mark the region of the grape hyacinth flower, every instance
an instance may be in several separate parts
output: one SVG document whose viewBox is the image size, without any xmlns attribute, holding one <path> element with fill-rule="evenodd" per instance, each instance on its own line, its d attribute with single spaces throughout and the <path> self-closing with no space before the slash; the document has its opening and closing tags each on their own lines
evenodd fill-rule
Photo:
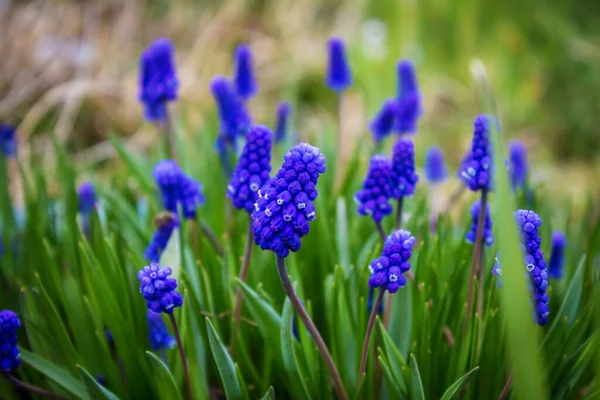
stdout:
<svg viewBox="0 0 600 400">
<path fill-rule="evenodd" d="M 160 267 L 158 263 L 153 262 L 138 272 L 137 277 L 140 282 L 140 291 L 146 300 L 148 309 L 156 313 L 164 312 L 171 315 L 175 307 L 180 307 L 183 302 L 183 297 L 176 289 L 178 285 L 176 279 L 168 278 L 172 273 L 171 267 Z"/>
<path fill-rule="evenodd" d="M 163 319 L 161 314 L 149 310 L 147 311 L 148 331 L 151 348 L 155 350 L 168 349 L 174 348 L 176 344 L 175 337 L 171 336 Z"/>
<path fill-rule="evenodd" d="M 401 60 L 397 66 L 398 83 L 397 98 L 397 108 L 396 131 L 402 134 L 414 134 L 417 129 L 417 122 L 422 113 L 422 101 L 418 86 L 414 64 L 409 60 Z"/>
<path fill-rule="evenodd" d="M 258 88 L 254 74 L 252 53 L 250 47 L 244 44 L 240 44 L 236 49 L 235 54 L 235 66 L 234 79 L 236 91 L 241 98 L 246 101 L 257 94 Z"/>
<path fill-rule="evenodd" d="M 161 160 L 155 166 L 153 172 L 153 176 L 159 188 L 161 195 L 164 209 L 177 214 L 177 206 L 179 201 L 180 191 L 180 183 L 183 172 L 174 160 Z"/>
<path fill-rule="evenodd" d="M 203 192 L 203 187 L 200 182 L 190 177 L 189 175 L 182 173 L 180 180 L 180 188 L 179 199 L 184 217 L 186 219 L 195 219 L 197 207 L 204 205 L 205 199 Z"/>
<path fill-rule="evenodd" d="M 84 216 L 89 216 L 94 211 L 96 204 L 96 196 L 95 189 L 92 183 L 88 181 L 84 181 L 86 182 L 81 183 L 78 189 L 78 204 L 79 212 Z"/>
<path fill-rule="evenodd" d="M 6 157 L 15 157 L 17 148 L 16 137 L 16 131 L 14 126 L 7 124 L 0 124 L 0 152 Z"/>
<path fill-rule="evenodd" d="M 513 189 L 520 188 L 524 186 L 526 182 L 528 170 L 527 149 L 524 143 L 518 140 L 512 140 L 509 144 L 510 162 L 509 166 L 510 170 L 511 184 Z"/>
<path fill-rule="evenodd" d="M 144 116 L 147 121 L 165 121 L 167 117 L 167 102 L 172 101 L 177 99 L 179 86 L 179 81 L 177 77 L 173 54 L 174 52 L 174 46 L 168 39 L 162 38 L 154 41 L 142 54 L 140 58 L 139 91 L 139 100 L 144 104 Z"/>
<path fill-rule="evenodd" d="M 541 239 L 538 232 L 538 228 L 542 225 L 542 220 L 536 213 L 530 210 L 519 210 L 515 212 L 515 218 L 520 231 L 523 243 L 522 244 L 525 254 L 524 260 L 525 266 L 530 276 L 530 281 L 532 290 L 536 317 L 538 325 L 544 325 L 547 321 L 549 313 L 547 289 L 548 285 L 548 275 L 544 258 L 540 247 Z"/>
<path fill-rule="evenodd" d="M 415 153 L 414 144 L 411 139 L 404 137 L 400 137 L 396 142 L 393 148 L 392 165 L 392 179 L 395 186 L 394 197 L 398 199 L 404 197 L 408 197 L 413 195 L 419 178 L 415 171 Z"/>
<path fill-rule="evenodd" d="M 16 368 L 20 365 L 20 353 L 17 344 L 17 336 L 16 331 L 22 325 L 16 313 L 9 310 L 0 311 L 0 371 L 10 371 Z"/>
<path fill-rule="evenodd" d="M 242 100 L 235 91 L 228 79 L 223 76 L 216 76 L 211 82 L 211 91 L 216 102 L 220 123 L 220 133 L 223 137 L 223 140 L 227 143 L 234 149 L 236 148 L 236 141 L 237 137 L 245 135 L 251 123 L 250 116 L 243 104 Z"/>
<path fill-rule="evenodd" d="M 369 286 L 386 290 L 390 293 L 394 293 L 406 284 L 406 279 L 403 274 L 410 270 L 410 265 L 409 260 L 412 254 L 412 248 L 417 239 L 408 231 L 401 229 L 390 234 L 385 242 L 382 254 L 382 256 L 372 261 L 370 265 L 371 276 L 369 280 Z"/>
<path fill-rule="evenodd" d="M 288 257 L 290 251 L 294 252 L 299 250 L 301 245 L 301 238 L 309 232 L 309 222 L 315 219 L 316 213 L 313 202 L 318 194 L 316 187 L 319 176 L 326 171 L 325 158 L 318 148 L 305 143 L 301 143 L 293 147 L 286 153 L 282 167 L 275 176 L 268 181 L 259 191 L 252 218 L 254 222 L 252 229 L 254 235 L 255 243 L 263 249 L 272 251 L 282 258 Z"/>
<path fill-rule="evenodd" d="M 179 220 L 175 214 L 167 211 L 160 214 L 155 218 L 156 230 L 154 233 L 150 243 L 144 251 L 144 257 L 151 262 L 158 263 L 162 253 L 165 249 L 173 232 L 179 225 Z"/>
<path fill-rule="evenodd" d="M 439 147 L 433 146 L 427 150 L 426 155 L 424 169 L 425 174 L 427 181 L 431 184 L 441 183 L 447 179 L 448 175 L 448 171 L 447 171 L 442 150 Z"/>
<path fill-rule="evenodd" d="M 493 169 L 492 150 L 490 125 L 492 122 L 492 118 L 486 115 L 479 115 L 474 122 L 474 131 L 471 150 L 464 160 L 460 172 L 460 177 L 471 191 L 478 191 L 482 190 L 487 191 L 491 190 L 493 185 L 493 179 L 492 175 Z"/>
<path fill-rule="evenodd" d="M 275 134 L 275 139 L 278 143 L 284 140 L 291 128 L 291 104 L 284 102 L 280 102 L 277 108 L 277 116 Z"/>
<path fill-rule="evenodd" d="M 552 233 L 552 243 L 551 254 L 550 259 L 548 265 L 548 274 L 551 278 L 556 279 L 561 279 L 563 276 L 563 269 L 565 261 L 565 254 L 564 254 L 567 241 L 565 234 L 562 232 L 557 230 Z"/>
<path fill-rule="evenodd" d="M 475 243 L 476 233 L 477 232 L 479 215 L 481 207 L 481 201 L 477 199 L 473 204 L 470 210 L 471 215 L 472 219 L 472 224 L 469 231 L 466 234 L 465 238 L 468 243 L 473 244 Z M 485 219 L 483 233 L 483 242 L 486 246 L 491 247 L 494 243 L 494 239 L 492 231 L 492 222 L 488 203 L 486 204 L 485 215 Z"/>
<path fill-rule="evenodd" d="M 387 99 L 383 104 L 381 108 L 369 125 L 371 132 L 376 143 L 380 142 L 392 132 L 397 117 L 398 109 L 395 99 Z"/>
<path fill-rule="evenodd" d="M 363 188 L 356 193 L 354 199 L 358 206 L 358 214 L 362 216 L 370 215 L 376 224 L 380 224 L 383 217 L 392 213 L 393 209 L 389 202 L 394 193 L 391 176 L 391 164 L 387 157 L 378 153 L 371 158 L 368 171 L 367 176 L 363 182 Z"/>
<path fill-rule="evenodd" d="M 352 75 L 347 57 L 344 43 L 342 39 L 337 37 L 331 37 L 328 42 L 328 62 L 326 79 L 326 83 L 329 88 L 339 94 L 348 88 L 352 83 Z"/>
<path fill-rule="evenodd" d="M 271 166 L 270 161 L 271 156 L 272 132 L 265 125 L 255 125 L 248 131 L 246 143 L 243 150 L 237 165 L 231 177 L 230 183 L 227 188 L 227 197 L 231 199 L 234 207 L 237 209 L 245 209 L 250 215 L 254 209 L 254 205 L 258 198 L 258 192 L 260 188 L 267 183 L 270 177 Z"/>
</svg>

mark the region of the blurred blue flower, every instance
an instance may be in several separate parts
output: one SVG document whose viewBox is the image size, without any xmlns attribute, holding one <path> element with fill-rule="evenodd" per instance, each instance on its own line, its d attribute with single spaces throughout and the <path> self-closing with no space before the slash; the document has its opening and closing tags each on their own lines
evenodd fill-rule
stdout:
<svg viewBox="0 0 600 400">
<path fill-rule="evenodd" d="M 92 183 L 87 181 L 81 183 L 78 189 L 78 204 L 79 212 L 84 216 L 88 216 L 94 211 L 96 204 L 96 196 L 95 189 Z"/>
<path fill-rule="evenodd" d="M 162 314 L 147 310 L 148 331 L 151 348 L 155 350 L 168 349 L 174 348 L 176 342 L 174 337 L 170 335 L 167 327 L 162 317 Z"/>
<path fill-rule="evenodd" d="M 465 238 L 468 243 L 474 244 L 476 236 L 478 225 L 479 214 L 481 209 L 481 200 L 476 200 L 473 204 L 470 210 L 471 215 L 472 219 L 472 223 L 470 229 L 466 234 Z M 483 243 L 488 247 L 494 245 L 494 239 L 492 231 L 492 221 L 490 213 L 489 204 L 486 202 L 485 218 L 483 234 Z"/>
<path fill-rule="evenodd" d="M 211 82 L 211 91 L 216 102 L 220 123 L 220 134 L 228 138 L 224 142 L 229 143 L 234 150 L 236 147 L 236 141 L 239 136 L 244 136 L 251 123 L 251 118 L 241 99 L 235 91 L 228 79 L 223 76 L 216 76 Z"/>
<path fill-rule="evenodd" d="M 474 131 L 471 150 L 463 161 L 460 171 L 460 177 L 467 186 L 473 191 L 485 190 L 490 191 L 493 186 L 493 170 L 492 147 L 490 135 L 490 131 L 491 117 L 484 115 L 479 115 L 474 122 Z"/>
<path fill-rule="evenodd" d="M 20 364 L 20 353 L 17 344 L 17 329 L 21 327 L 21 323 L 16 313 L 9 310 L 0 311 L 0 370 L 7 372 L 19 366 Z"/>
<path fill-rule="evenodd" d="M 415 151 L 413 141 L 407 137 L 400 137 L 396 142 L 393 148 L 392 165 L 392 179 L 394 187 L 394 198 L 407 197 L 411 196 L 415 193 L 415 188 L 419 178 L 415 171 Z"/>
<path fill-rule="evenodd" d="M 326 81 L 327 86 L 334 91 L 340 93 L 349 87 L 352 83 L 352 75 L 349 63 L 347 58 L 345 46 L 343 40 L 337 37 L 331 37 L 328 42 L 328 61 Z"/>
<path fill-rule="evenodd" d="M 401 229 L 389 235 L 384 244 L 382 256 L 373 260 L 370 265 L 371 276 L 368 283 L 370 287 L 375 288 L 380 287 L 386 290 L 390 293 L 394 293 L 406 284 L 406 279 L 403 274 L 410 270 L 410 265 L 409 260 L 412 254 L 412 248 L 417 239 L 408 231 Z"/>
<path fill-rule="evenodd" d="M 398 113 L 398 107 L 395 99 L 386 99 L 381 108 L 371 122 L 370 121 L 369 127 L 372 133 L 375 142 L 379 142 L 389 135 L 393 130 Z"/>
<path fill-rule="evenodd" d="M 175 214 L 167 211 L 160 214 L 155 218 L 156 230 L 153 235 L 150 243 L 144 251 L 144 257 L 151 262 L 159 262 L 161 254 L 165 249 L 173 232 L 179 225 L 179 220 Z"/>
<path fill-rule="evenodd" d="M 181 205 L 184 218 L 189 219 L 195 219 L 197 207 L 204 205 L 205 199 L 201 183 L 195 180 L 186 174 L 182 174 L 180 181 L 180 191 L 179 200 Z"/>
<path fill-rule="evenodd" d="M 148 309 L 156 313 L 164 312 L 168 314 L 172 313 L 175 307 L 180 307 L 183 302 L 183 297 L 176 289 L 178 285 L 176 279 L 168 278 L 172 272 L 171 268 L 167 267 L 160 267 L 158 263 L 152 263 L 138 272 L 137 277 L 140 282 L 140 291 L 146 300 Z"/>
<path fill-rule="evenodd" d="M 397 132 L 412 134 L 416 132 L 418 119 L 422 114 L 422 101 L 420 92 L 418 86 L 414 64 L 409 60 L 401 60 L 397 66 L 398 83 L 397 98 L 397 116 L 395 128 Z"/>
<path fill-rule="evenodd" d="M 358 214 L 362 216 L 370 215 L 377 224 L 384 218 L 383 217 L 392 213 L 393 209 L 388 200 L 393 197 L 394 192 L 394 188 L 392 184 L 391 167 L 390 161 L 383 155 L 377 154 L 371 158 L 367 175 L 363 183 L 363 187 L 355 194 L 354 199 L 358 206 Z"/>
<path fill-rule="evenodd" d="M 518 140 L 513 140 L 509 143 L 510 163 L 509 168 L 510 170 L 511 182 L 513 189 L 520 188 L 524 186 L 527 178 L 528 170 L 527 149 L 524 143 Z"/>
<path fill-rule="evenodd" d="M 567 242 L 566 235 L 562 232 L 557 230 L 552 233 L 552 243 L 551 254 L 548 267 L 548 272 L 549 276 L 555 279 L 561 279 L 563 276 L 563 271 L 565 260 L 565 249 Z"/>
<path fill-rule="evenodd" d="M 7 124 L 0 124 L 0 152 L 6 157 L 15 157 L 17 149 L 16 134 L 16 130 L 14 126 Z"/>
<path fill-rule="evenodd" d="M 291 128 L 291 104 L 284 102 L 280 102 L 277 108 L 277 117 L 275 133 L 276 142 L 280 142 L 284 140 Z"/>
<path fill-rule="evenodd" d="M 234 80 L 237 94 L 243 99 L 247 100 L 254 96 L 258 91 L 258 87 L 255 79 L 253 65 L 253 59 L 251 50 L 249 46 L 241 43 L 236 49 L 235 54 L 235 65 Z"/>
<path fill-rule="evenodd" d="M 205 200 L 202 190 L 203 189 L 201 184 L 183 172 L 174 160 L 162 160 L 157 163 L 153 171 L 153 175 L 158 186 L 161 194 L 164 209 L 176 214 L 178 213 L 178 205 L 180 204 L 182 208 L 183 214 L 186 219 L 194 219 L 196 216 L 196 208 L 203 205 Z"/>
<path fill-rule="evenodd" d="M 424 169 L 425 174 L 427 181 L 431 184 L 440 183 L 446 180 L 448 176 L 448 172 L 445 164 L 443 152 L 439 147 L 435 146 L 431 146 L 426 153 Z"/>
</svg>

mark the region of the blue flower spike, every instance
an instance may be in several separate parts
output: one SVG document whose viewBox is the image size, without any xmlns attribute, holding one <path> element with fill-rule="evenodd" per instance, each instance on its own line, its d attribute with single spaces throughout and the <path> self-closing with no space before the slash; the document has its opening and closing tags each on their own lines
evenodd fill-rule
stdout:
<svg viewBox="0 0 600 400">
<path fill-rule="evenodd" d="M 171 349 L 175 347 L 176 341 L 174 337 L 170 335 L 161 313 L 156 313 L 148 309 L 147 314 L 149 341 L 153 350 Z"/>
<path fill-rule="evenodd" d="M 275 139 L 277 143 L 282 142 L 289 133 L 291 129 L 291 104 L 286 102 L 280 102 L 277 108 L 277 116 L 275 134 Z"/>
<path fill-rule="evenodd" d="M 220 135 L 225 136 L 225 141 L 231 145 L 235 150 L 236 140 L 239 136 L 244 136 L 251 123 L 250 115 L 244 106 L 242 99 L 236 92 L 230 81 L 225 76 L 217 76 L 210 82 L 211 91 L 216 102 L 220 123 Z"/>
<path fill-rule="evenodd" d="M 415 237 L 408 231 L 401 229 L 394 232 L 386 239 L 381 257 L 377 258 L 371 262 L 370 266 L 371 276 L 368 282 L 370 287 L 375 288 L 379 287 L 386 290 L 390 293 L 395 293 L 398 289 L 403 287 L 406 283 L 405 273 L 409 271 L 411 267 L 409 261 L 412 254 L 412 248 L 416 241 Z"/>
<path fill-rule="evenodd" d="M 561 279 L 564 273 L 565 255 L 565 249 L 567 244 L 567 240 L 566 235 L 562 232 L 557 230 L 552 233 L 552 241 L 551 254 L 550 259 L 548 265 L 548 273 L 551 278 L 556 279 Z"/>
<path fill-rule="evenodd" d="M 0 152 L 7 158 L 16 156 L 17 148 L 16 134 L 16 130 L 14 126 L 7 124 L 0 124 Z"/>
<path fill-rule="evenodd" d="M 4 372 L 10 371 L 16 368 L 20 365 L 20 353 L 17 344 L 17 330 L 21 327 L 21 323 L 16 313 L 9 310 L 2 310 L 0 313 L 0 370 Z"/>
<path fill-rule="evenodd" d="M 395 99 L 386 99 L 381 108 L 371 122 L 370 121 L 369 127 L 376 143 L 378 143 L 390 135 L 394 128 L 394 126 L 398 112 L 398 107 Z"/>
<path fill-rule="evenodd" d="M 413 141 L 407 137 L 400 137 L 396 142 L 393 148 L 392 165 L 392 180 L 395 187 L 394 190 L 394 198 L 398 199 L 402 197 L 409 197 L 413 195 L 419 178 L 415 171 L 415 150 Z"/>
<path fill-rule="evenodd" d="M 472 142 L 471 151 L 464 157 L 460 172 L 460 176 L 464 183 L 472 191 L 478 191 L 483 190 L 490 191 L 493 186 L 493 168 L 492 149 L 490 123 L 497 123 L 496 119 L 485 115 L 479 115 L 474 122 L 474 132 Z"/>
<path fill-rule="evenodd" d="M 164 209 L 177 214 L 177 206 L 179 201 L 180 191 L 180 183 L 183 172 L 174 160 L 161 160 L 155 166 L 153 172 L 153 176 L 159 188 L 161 195 Z"/>
<path fill-rule="evenodd" d="M 390 215 L 394 209 L 388 201 L 393 197 L 394 189 L 391 177 L 391 164 L 386 156 L 378 154 L 371 158 L 368 171 L 367 176 L 363 182 L 363 188 L 356 193 L 354 199 L 358 206 L 357 213 L 362 216 L 370 215 L 377 224 L 387 215 Z"/>
<path fill-rule="evenodd" d="M 160 267 L 158 263 L 153 262 L 138 272 L 137 277 L 140 282 L 140 291 L 146 301 L 148 309 L 156 313 L 164 312 L 171 315 L 176 307 L 180 307 L 183 303 L 183 297 L 176 289 L 178 285 L 176 280 L 168 277 L 173 273 L 170 267 Z"/>
<path fill-rule="evenodd" d="M 257 94 L 258 88 L 255 77 L 254 72 L 253 58 L 251 50 L 249 46 L 245 44 L 241 44 L 236 48 L 235 55 L 235 65 L 234 80 L 237 93 L 245 102 Z"/>
<path fill-rule="evenodd" d="M 340 93 L 347 89 L 352 83 L 352 75 L 349 63 L 347 57 L 345 45 L 342 39 L 338 37 L 331 37 L 328 42 L 328 61 L 326 81 L 327 86 L 332 90 L 338 93 Z"/>
<path fill-rule="evenodd" d="M 477 230 L 478 226 L 478 221 L 479 215 L 481 208 L 481 200 L 476 200 L 473 204 L 470 210 L 471 215 L 472 219 L 472 224 L 469 231 L 466 234 L 465 238 L 468 243 L 474 244 Z M 492 231 L 492 221 L 490 213 L 489 204 L 486 202 L 485 218 L 483 234 L 483 242 L 486 246 L 491 247 L 494 243 L 494 239 Z"/>
<path fill-rule="evenodd" d="M 518 140 L 513 140 L 509 143 L 510 165 L 510 170 L 511 184 L 513 189 L 522 188 L 525 184 L 527 179 L 528 169 L 527 149 L 524 143 Z"/>
<path fill-rule="evenodd" d="M 144 251 L 144 257 L 148 260 L 152 262 L 158 263 L 162 254 L 166 247 L 173 232 L 179 225 L 179 221 L 176 214 L 166 211 L 159 214 L 153 219 L 156 226 L 156 230 L 153 235 L 150 243 Z"/>
<path fill-rule="evenodd" d="M 96 194 L 94 186 L 91 182 L 87 181 L 81 183 L 78 189 L 78 204 L 79 212 L 84 216 L 90 216 L 94 210 L 96 206 Z"/>
<path fill-rule="evenodd" d="M 425 160 L 424 170 L 427 181 L 431 184 L 436 184 L 444 182 L 448 176 L 448 171 L 445 164 L 443 152 L 440 148 L 436 146 L 432 146 L 427 150 Z"/>
<path fill-rule="evenodd" d="M 401 60 L 397 66 L 398 83 L 397 98 L 397 108 L 396 131 L 402 134 L 414 134 L 417 130 L 417 123 L 419 118 L 422 114 L 422 100 L 417 81 L 414 64 L 409 60 Z"/>
</svg>

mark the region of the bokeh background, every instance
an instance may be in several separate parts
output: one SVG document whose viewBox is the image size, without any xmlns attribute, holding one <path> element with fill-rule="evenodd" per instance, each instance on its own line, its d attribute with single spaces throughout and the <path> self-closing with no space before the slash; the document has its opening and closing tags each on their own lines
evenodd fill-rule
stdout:
<svg viewBox="0 0 600 400">
<path fill-rule="evenodd" d="M 443 146 L 452 169 L 456 167 L 469 144 L 473 117 L 481 110 L 472 79 L 474 69 L 484 67 L 495 97 L 505 137 L 522 139 L 531 149 L 532 181 L 547 185 L 556 181 L 556 196 L 583 197 L 599 174 L 600 56 L 600 3 L 593 1 L 566 2 L 479 0 L 450 1 L 440 0 L 262 0 L 195 1 L 139 0 L 66 1 L 50 0 L 23 1 L 0 0 L 0 121 L 17 124 L 23 155 L 38 154 L 50 156 L 48 131 L 54 130 L 78 161 L 85 166 L 109 166 L 116 154 L 107 139 L 111 133 L 126 137 L 131 151 L 144 151 L 155 143 L 157 131 L 142 120 L 137 97 L 138 54 L 154 39 L 163 36 L 174 40 L 181 87 L 181 99 L 172 109 L 190 144 L 212 126 L 205 121 L 214 120 L 215 110 L 208 83 L 215 74 L 231 74 L 231 54 L 240 41 L 252 45 L 261 94 L 249 105 L 256 121 L 273 126 L 277 101 L 286 100 L 294 105 L 295 127 L 299 135 L 319 135 L 327 124 L 334 122 L 335 96 L 324 86 L 325 42 L 330 35 L 342 36 L 348 43 L 355 82 L 344 103 L 345 151 L 351 151 L 354 144 L 370 141 L 367 125 L 384 99 L 395 95 L 395 63 L 401 58 L 410 58 L 416 63 L 426 108 L 417 139 L 418 163 L 428 145 L 435 143 Z"/>
</svg>

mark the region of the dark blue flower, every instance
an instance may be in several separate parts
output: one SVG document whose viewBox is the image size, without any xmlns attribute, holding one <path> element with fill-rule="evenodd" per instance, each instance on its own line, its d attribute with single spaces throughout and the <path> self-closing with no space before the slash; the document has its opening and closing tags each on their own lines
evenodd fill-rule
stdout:
<svg viewBox="0 0 600 400">
<path fill-rule="evenodd" d="M 400 288 L 406 284 L 406 279 L 403 274 L 410 270 L 410 265 L 409 260 L 412 254 L 412 248 L 416 240 L 409 231 L 401 229 L 389 235 L 386 239 L 381 257 L 374 259 L 369 266 L 371 272 L 371 276 L 368 283 L 373 288 L 381 287 L 391 293 L 395 293 Z"/>
<path fill-rule="evenodd" d="M 472 245 L 475 241 L 478 224 L 479 215 L 481 208 L 481 200 L 476 200 L 473 204 L 470 211 L 472 219 L 472 223 L 470 229 L 466 234 L 465 240 Z M 486 246 L 492 246 L 494 243 L 494 239 L 492 231 L 492 222 L 489 208 L 489 204 L 486 203 L 485 218 L 484 228 L 483 233 L 483 241 Z"/>
<path fill-rule="evenodd" d="M 205 199 L 201 183 L 195 180 L 186 174 L 182 174 L 180 181 L 180 189 L 179 200 L 181 205 L 184 218 L 189 219 L 195 219 L 197 207 L 204 205 Z"/>
<path fill-rule="evenodd" d="M 515 214 L 515 218 L 521 234 L 522 242 L 522 247 L 525 253 L 524 262 L 527 270 L 530 276 L 531 287 L 533 292 L 533 300 L 538 324 L 543 325 L 547 322 L 547 318 L 549 314 L 548 297 L 546 290 L 548 286 L 546 263 L 540 248 L 541 239 L 539 235 L 538 230 L 542 223 L 541 218 L 534 212 L 530 210 L 518 210 Z"/>
<path fill-rule="evenodd" d="M 337 37 L 331 37 L 328 42 L 328 61 L 326 83 L 332 90 L 339 93 L 343 91 L 352 84 L 352 75 L 347 57 L 344 43 L 342 39 Z"/>
<path fill-rule="evenodd" d="M 176 215 L 170 212 L 164 212 L 155 217 L 156 230 L 154 233 L 150 243 L 144 251 L 144 257 L 152 262 L 158 262 L 163 251 L 164 251 L 175 228 L 179 227 L 179 221 Z"/>
<path fill-rule="evenodd" d="M 172 313 L 175 307 L 180 307 L 183 302 L 183 296 L 175 290 L 178 287 L 176 279 L 168 278 L 172 272 L 171 268 L 167 267 L 161 268 L 158 263 L 152 263 L 148 266 L 145 266 L 142 270 L 138 272 L 137 277 L 140 282 L 140 291 L 146 300 L 148 309 L 156 313 L 164 312 L 170 314 Z"/>
<path fill-rule="evenodd" d="M 414 143 L 408 137 L 400 137 L 396 142 L 393 148 L 392 163 L 392 180 L 394 187 L 394 198 L 413 196 L 419 178 L 415 171 L 415 154 Z"/>
<path fill-rule="evenodd" d="M 566 235 L 562 232 L 557 230 L 553 232 L 552 237 L 552 245 L 551 254 L 549 262 L 548 271 L 549 276 L 555 279 L 561 279 L 563 276 L 563 269 L 565 261 L 565 249 L 567 242 Z"/>
<path fill-rule="evenodd" d="M 17 329 L 21 327 L 21 323 L 16 313 L 9 310 L 0 311 L 0 370 L 7 372 L 19 366 L 20 364 L 20 353 L 17 344 Z"/>
<path fill-rule="evenodd" d="M 92 213 L 95 208 L 96 204 L 96 196 L 95 189 L 92 183 L 88 181 L 84 181 L 86 182 L 81 183 L 78 189 L 78 202 L 79 212 L 84 216 L 88 216 Z"/>
<path fill-rule="evenodd" d="M 525 184 L 527 178 L 528 170 L 527 149 L 524 143 L 518 140 L 512 140 L 509 145 L 510 157 L 510 170 L 511 182 L 513 189 L 523 187 Z"/>
<path fill-rule="evenodd" d="M 407 133 L 411 134 L 416 132 L 418 119 L 422 113 L 422 101 L 420 92 L 418 86 L 414 64 L 409 60 L 401 60 L 397 66 L 398 83 L 397 96 L 397 111 L 396 130 L 401 133 Z"/>
<path fill-rule="evenodd" d="M 17 148 L 16 135 L 16 131 L 14 126 L 7 124 L 0 124 L 0 152 L 6 157 L 15 157 Z"/>
<path fill-rule="evenodd" d="M 491 190 L 493 186 L 493 170 L 492 147 L 490 133 L 491 116 L 483 115 L 479 115 L 474 122 L 474 131 L 471 150 L 463 161 L 460 172 L 460 176 L 463 181 L 472 191 L 487 190 Z"/>
<path fill-rule="evenodd" d="M 291 105 L 286 102 L 281 102 L 277 108 L 277 117 L 275 133 L 276 142 L 280 142 L 284 140 L 288 132 L 291 128 L 291 123 L 290 119 L 291 113 Z"/>
<path fill-rule="evenodd" d="M 177 92 L 179 88 L 179 81 L 176 74 L 175 64 L 173 59 L 174 47 L 172 43 L 167 39 L 162 38 L 154 41 L 142 54 L 140 58 L 139 93 L 139 99 L 144 105 L 144 117 L 149 121 L 163 121 L 166 117 L 166 105 L 168 101 L 172 101 L 177 99 Z"/>
<path fill-rule="evenodd" d="M 240 44 L 236 49 L 235 54 L 235 67 L 234 80 L 237 93 L 242 99 L 247 100 L 254 96 L 258 92 L 258 88 L 254 74 L 252 53 L 250 47 L 244 44 Z"/>
<path fill-rule="evenodd" d="M 179 201 L 180 193 L 180 184 L 183 172 L 174 160 L 162 160 L 156 164 L 153 171 L 153 175 L 158 186 L 161 194 L 164 209 L 177 214 L 177 205 Z"/>
<path fill-rule="evenodd" d="M 395 99 L 387 99 L 383 104 L 381 108 L 369 125 L 375 142 L 379 142 L 389 135 L 393 131 L 398 112 L 397 104 Z"/>
<path fill-rule="evenodd" d="M 439 147 L 433 146 L 427 150 L 425 160 L 424 170 L 427 181 L 432 184 L 442 182 L 446 180 L 448 176 L 448 172 L 445 164 L 444 157 L 442 150 Z"/>
<path fill-rule="evenodd" d="M 228 79 L 223 76 L 216 76 L 211 82 L 211 91 L 216 102 L 220 123 L 220 134 L 227 137 L 227 141 L 234 149 L 236 144 L 236 138 L 245 135 L 251 123 L 250 116 L 245 108 L 241 98 L 237 94 Z"/>
<path fill-rule="evenodd" d="M 356 193 L 354 199 L 358 206 L 357 211 L 360 216 L 370 215 L 377 224 L 384 218 L 383 217 L 392 213 L 393 209 L 388 200 L 394 196 L 394 189 L 391 174 L 391 162 L 383 155 L 378 154 L 371 158 L 368 171 L 367 176 L 363 182 L 363 188 Z"/>
<path fill-rule="evenodd" d="M 255 125 L 248 131 L 245 145 L 237 165 L 231 177 L 230 183 L 227 188 L 227 197 L 231 199 L 234 207 L 237 209 L 244 209 L 251 214 L 254 209 L 254 204 L 258 198 L 258 192 L 260 188 L 267 183 L 270 177 L 271 165 L 270 163 L 272 139 L 273 134 L 266 126 L 260 125 Z"/>
<path fill-rule="evenodd" d="M 176 343 L 175 338 L 171 336 L 161 314 L 148 310 L 147 313 L 148 331 L 151 348 L 155 350 L 168 349 L 173 349 Z"/>
<path fill-rule="evenodd" d="M 309 222 L 315 219 L 316 215 L 315 207 L 313 202 L 318 194 L 316 187 L 319 176 L 326 171 L 325 158 L 318 148 L 305 143 L 301 143 L 292 147 L 285 155 L 282 167 L 274 177 L 260 189 L 252 216 L 253 220 L 253 231 L 255 242 L 264 250 L 271 250 L 280 257 L 287 257 L 290 251 L 299 251 L 301 244 L 301 238 L 309 232 Z"/>
</svg>

